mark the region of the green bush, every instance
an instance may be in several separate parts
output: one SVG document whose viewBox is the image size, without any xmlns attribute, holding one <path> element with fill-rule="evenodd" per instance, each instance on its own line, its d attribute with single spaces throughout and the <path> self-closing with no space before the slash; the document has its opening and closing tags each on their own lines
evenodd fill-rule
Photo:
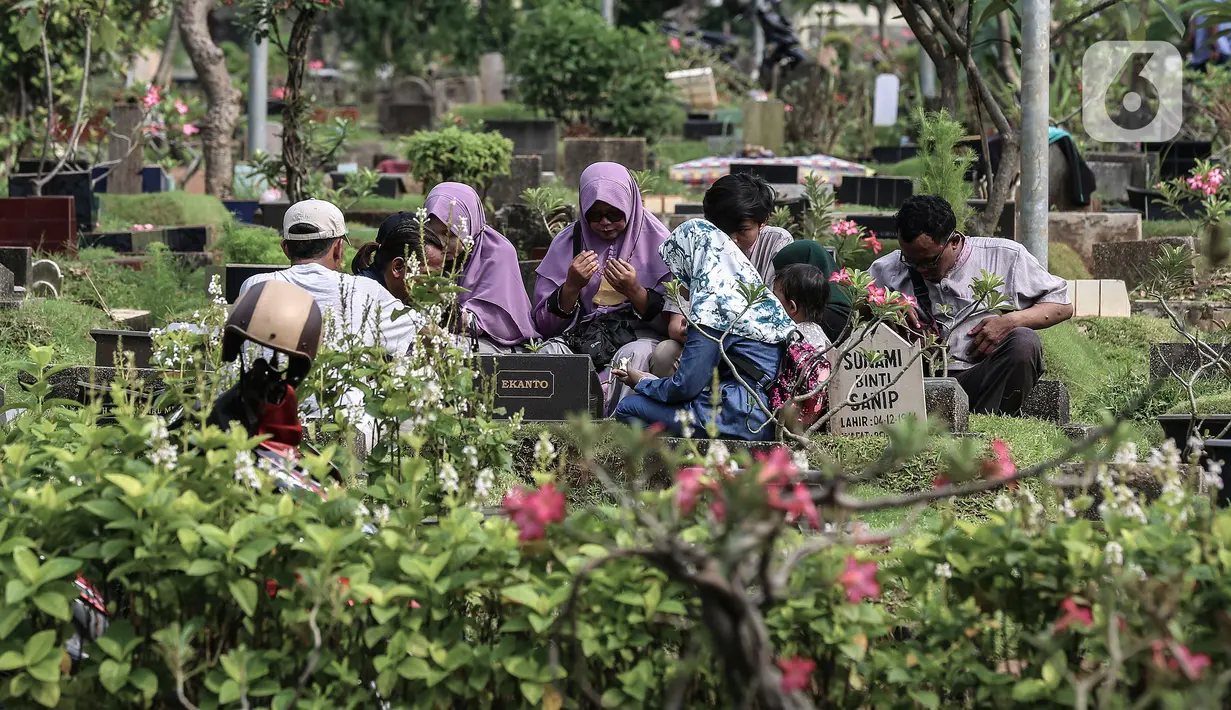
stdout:
<svg viewBox="0 0 1231 710">
<path fill-rule="evenodd" d="M 425 194 L 441 182 L 455 181 L 471 186 L 482 195 L 495 177 L 509 174 L 513 147 L 512 142 L 497 133 L 479 133 L 464 131 L 454 125 L 438 131 L 420 131 L 406 139 L 407 154 L 414 176 L 422 182 Z"/>
<path fill-rule="evenodd" d="M 221 236 L 214 245 L 222 252 L 225 264 L 290 264 L 281 247 L 281 239 L 277 231 L 265 227 L 247 226 L 233 223 L 226 226 Z"/>
<path fill-rule="evenodd" d="M 98 308 L 65 300 L 48 300 L 29 302 L 17 309 L 0 309 L 0 383 L 5 383 L 5 403 L 23 405 L 29 401 L 24 392 L 15 384 L 19 364 L 26 360 L 30 345 L 51 348 L 56 364 L 81 365 L 94 363 L 95 342 L 89 335 L 90 329 L 114 327 L 114 323 Z"/>
<path fill-rule="evenodd" d="M 493 105 L 483 104 L 466 104 L 455 107 L 452 111 L 441 118 L 441 124 L 446 125 L 457 123 L 461 126 L 476 126 L 487 120 L 517 120 L 539 118 L 538 113 L 533 109 L 522 104 L 514 102 L 507 102 Z"/>
<path fill-rule="evenodd" d="M 135 224 L 152 224 L 156 226 L 207 225 L 220 228 L 233 221 L 232 215 L 219 199 L 209 195 L 190 194 L 182 191 L 127 195 L 106 193 L 98 195 L 100 203 L 99 220 L 104 230 L 128 230 Z"/>
<path fill-rule="evenodd" d="M 595 10 L 567 0 L 552 0 L 532 12 L 515 36 L 509 48 L 509 70 L 518 77 L 517 94 L 520 101 L 569 126 L 586 126 L 608 136 L 644 136 L 652 142 L 670 133 L 685 118 L 677 106 L 678 96 L 664 75 L 671 68 L 667 44 L 660 35 L 632 28 L 609 26 Z"/>
</svg>

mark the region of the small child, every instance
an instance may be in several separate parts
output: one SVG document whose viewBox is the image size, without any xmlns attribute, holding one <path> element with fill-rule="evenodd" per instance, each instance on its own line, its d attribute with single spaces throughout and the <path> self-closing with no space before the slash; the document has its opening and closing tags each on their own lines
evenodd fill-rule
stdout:
<svg viewBox="0 0 1231 710">
<path fill-rule="evenodd" d="M 810 264 L 792 264 L 776 272 L 773 287 L 774 294 L 789 315 L 796 324 L 806 343 L 819 351 L 826 351 L 831 345 L 820 324 L 829 299 L 830 285 L 822 269 Z"/>
</svg>

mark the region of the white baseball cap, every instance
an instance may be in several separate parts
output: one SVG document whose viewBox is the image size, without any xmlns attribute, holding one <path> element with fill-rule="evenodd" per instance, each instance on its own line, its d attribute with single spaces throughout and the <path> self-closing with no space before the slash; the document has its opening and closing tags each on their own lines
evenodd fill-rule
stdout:
<svg viewBox="0 0 1231 710">
<path fill-rule="evenodd" d="M 282 235 L 283 239 L 298 241 L 321 240 L 348 237 L 343 214 L 338 207 L 327 201 L 315 199 L 309 199 L 292 204 L 285 212 Z"/>
</svg>

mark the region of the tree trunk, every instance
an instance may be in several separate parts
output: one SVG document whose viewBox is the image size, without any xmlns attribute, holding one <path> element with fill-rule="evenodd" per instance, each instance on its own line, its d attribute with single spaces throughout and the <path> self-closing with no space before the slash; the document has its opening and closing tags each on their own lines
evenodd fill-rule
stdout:
<svg viewBox="0 0 1231 710">
<path fill-rule="evenodd" d="M 960 79 L 959 64 L 956 56 L 949 55 L 939 57 L 933 56 L 932 59 L 936 69 L 939 92 L 939 108 L 947 111 L 956 120 L 961 120 L 959 112 L 959 97 Z"/>
<path fill-rule="evenodd" d="M 1014 59 L 1014 53 L 1009 15 L 1007 11 L 998 14 L 997 19 L 999 35 L 1001 41 L 997 48 L 997 52 L 1002 73 L 1006 81 L 1010 83 L 1019 92 L 1021 88 L 1021 80 Z"/>
<path fill-rule="evenodd" d="M 307 60 L 307 54 L 315 22 L 316 10 L 300 10 L 293 23 L 287 47 L 288 72 L 285 93 L 285 104 L 283 116 L 283 133 L 282 156 L 286 179 L 286 193 L 289 201 L 293 203 L 307 198 L 304 187 L 308 177 L 307 154 L 304 128 L 306 108 L 302 92 Z"/>
<path fill-rule="evenodd" d="M 170 84 L 174 61 L 174 55 L 178 49 L 179 31 L 179 15 L 173 4 L 170 20 L 169 27 L 153 82 L 154 86 L 166 87 Z"/>
<path fill-rule="evenodd" d="M 987 202 L 983 211 L 972 216 L 969 221 L 969 233 L 976 235 L 990 235 L 994 233 L 1006 203 L 1011 195 L 1013 184 L 1020 172 L 1020 137 L 1016 130 L 1008 133 L 1001 133 L 1002 152 L 999 164 L 992 180 Z"/>
<path fill-rule="evenodd" d="M 209 108 L 200 126 L 204 149 L 206 193 L 219 198 L 230 198 L 233 187 L 233 135 L 239 121 L 242 93 L 232 86 L 231 78 L 226 68 L 224 53 L 213 41 L 209 33 L 208 14 L 215 0 L 181 0 L 177 13 L 179 19 L 181 39 L 204 89 Z"/>
</svg>

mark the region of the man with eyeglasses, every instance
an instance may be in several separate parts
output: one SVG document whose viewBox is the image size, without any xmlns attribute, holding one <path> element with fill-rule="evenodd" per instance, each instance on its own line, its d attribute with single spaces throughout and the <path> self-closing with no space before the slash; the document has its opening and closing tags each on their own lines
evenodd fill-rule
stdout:
<svg viewBox="0 0 1231 710">
<path fill-rule="evenodd" d="M 1035 331 L 1072 318 L 1074 311 L 1064 280 L 1050 274 L 1023 246 L 1009 239 L 970 237 L 957 231 L 955 214 L 946 200 L 936 195 L 916 195 L 905 200 L 895 217 L 901 249 L 878 259 L 868 270 L 878 286 L 916 297 L 920 307 L 908 319 L 915 330 L 932 329 L 947 341 L 950 371 L 968 395 L 972 413 L 1017 414 L 1043 372 L 1041 341 Z M 985 270 L 1005 280 L 1000 292 L 1015 310 L 1000 315 L 975 306 L 971 284 Z"/>
</svg>

